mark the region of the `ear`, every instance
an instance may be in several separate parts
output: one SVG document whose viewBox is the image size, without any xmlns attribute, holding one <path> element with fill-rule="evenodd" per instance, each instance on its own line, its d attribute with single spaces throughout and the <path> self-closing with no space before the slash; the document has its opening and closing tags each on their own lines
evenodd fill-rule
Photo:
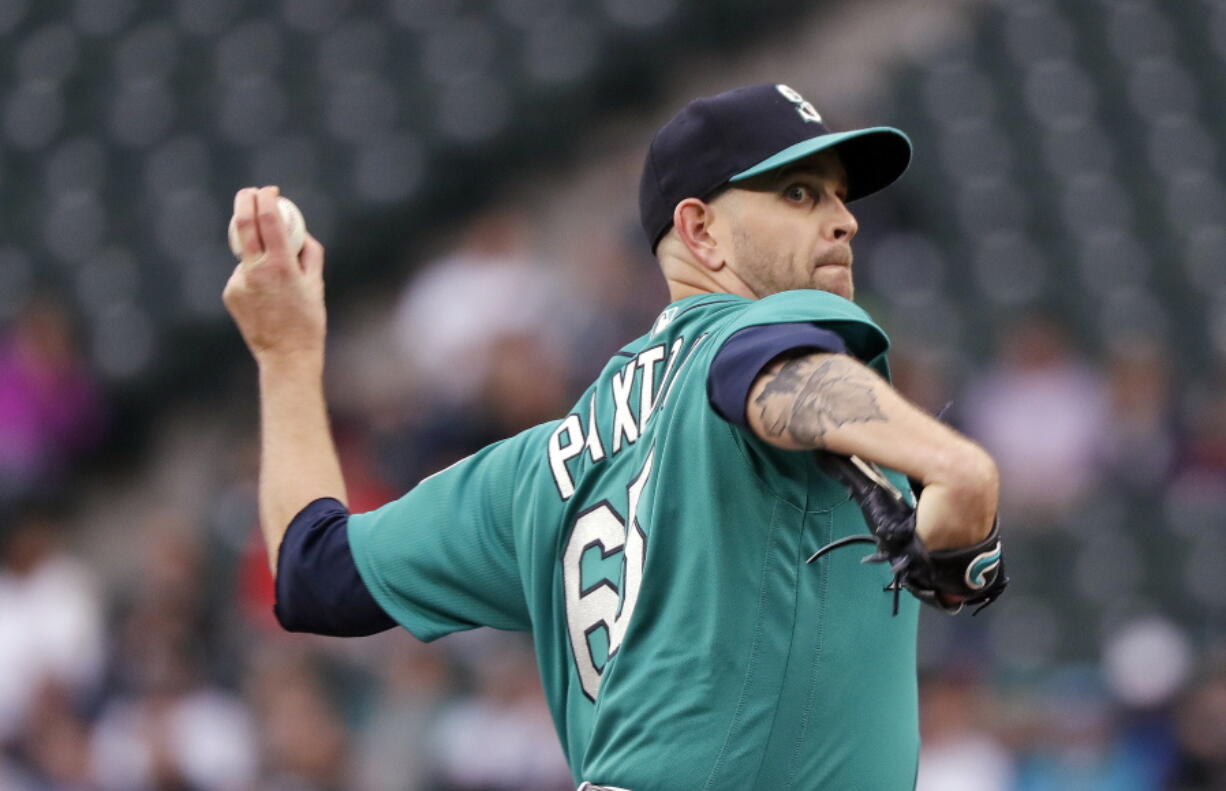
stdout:
<svg viewBox="0 0 1226 791">
<path fill-rule="evenodd" d="M 722 269 L 726 263 L 724 253 L 716 236 L 710 231 L 715 215 L 715 210 L 712 205 L 697 198 L 686 198 L 678 203 L 674 209 L 673 222 L 676 234 L 698 263 L 712 272 Z"/>
</svg>

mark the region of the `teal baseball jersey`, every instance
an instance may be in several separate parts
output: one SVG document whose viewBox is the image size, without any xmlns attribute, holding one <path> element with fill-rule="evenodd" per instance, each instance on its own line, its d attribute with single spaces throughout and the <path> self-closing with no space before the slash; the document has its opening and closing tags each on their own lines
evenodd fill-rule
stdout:
<svg viewBox="0 0 1226 791">
<path fill-rule="evenodd" d="M 868 531 L 847 491 L 818 471 L 811 453 L 779 450 L 717 415 L 707 399 L 707 374 L 717 350 L 732 333 L 757 325 L 810 321 L 839 334 L 851 352 L 886 376 L 887 338 L 862 309 L 847 300 L 819 291 L 791 291 L 754 301 L 727 294 L 698 295 L 670 304 L 647 334 L 617 352 L 567 416 L 495 444 L 424 480 L 398 501 L 349 519 L 349 540 L 362 579 L 386 612 L 423 641 L 480 625 L 532 632 L 546 696 L 575 779 L 637 791 L 839 789 L 896 791 L 913 787 L 918 754 L 915 640 L 918 602 L 905 596 L 899 616 L 891 617 L 887 568 L 859 563 L 862 553 L 843 549 L 807 566 L 809 555 L 836 538 Z M 894 482 L 906 491 L 905 477 L 889 472 Z"/>
</svg>

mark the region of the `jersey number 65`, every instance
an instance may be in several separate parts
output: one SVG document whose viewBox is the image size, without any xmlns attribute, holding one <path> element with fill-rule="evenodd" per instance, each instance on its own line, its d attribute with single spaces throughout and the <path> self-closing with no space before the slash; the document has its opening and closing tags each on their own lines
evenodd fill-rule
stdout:
<svg viewBox="0 0 1226 791">
<path fill-rule="evenodd" d="M 567 623 L 572 652 L 583 691 L 589 699 L 595 701 L 604 671 L 619 649 L 633 614 L 639 593 L 645 556 L 646 535 L 638 519 L 639 504 L 653 466 L 654 452 L 654 447 L 648 453 L 643 465 L 628 487 L 628 515 L 624 521 L 606 499 L 582 512 L 575 520 L 562 557 Z M 614 579 L 600 570 L 619 555 L 621 559 L 620 570 L 613 572 Z"/>
</svg>

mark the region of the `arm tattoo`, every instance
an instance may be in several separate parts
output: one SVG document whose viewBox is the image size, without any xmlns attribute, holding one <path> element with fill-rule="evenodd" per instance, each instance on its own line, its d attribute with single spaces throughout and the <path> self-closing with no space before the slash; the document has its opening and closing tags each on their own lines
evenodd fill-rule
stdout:
<svg viewBox="0 0 1226 791">
<path fill-rule="evenodd" d="M 849 423 L 888 420 L 879 406 L 872 388 L 881 381 L 861 366 L 842 356 L 831 356 L 817 363 L 805 355 L 785 362 L 777 373 L 770 375 L 761 393 L 755 399 L 766 432 L 773 436 L 781 436 L 786 432 L 795 442 L 817 449 L 824 449 L 826 432 Z"/>
</svg>

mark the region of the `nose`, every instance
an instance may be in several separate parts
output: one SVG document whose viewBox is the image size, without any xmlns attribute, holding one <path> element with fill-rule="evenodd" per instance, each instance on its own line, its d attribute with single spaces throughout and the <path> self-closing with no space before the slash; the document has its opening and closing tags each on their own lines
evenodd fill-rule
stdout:
<svg viewBox="0 0 1226 791">
<path fill-rule="evenodd" d="M 835 196 L 832 216 L 828 219 L 827 237 L 833 241 L 848 243 L 853 239 L 858 230 L 858 222 L 842 200 Z"/>
</svg>

